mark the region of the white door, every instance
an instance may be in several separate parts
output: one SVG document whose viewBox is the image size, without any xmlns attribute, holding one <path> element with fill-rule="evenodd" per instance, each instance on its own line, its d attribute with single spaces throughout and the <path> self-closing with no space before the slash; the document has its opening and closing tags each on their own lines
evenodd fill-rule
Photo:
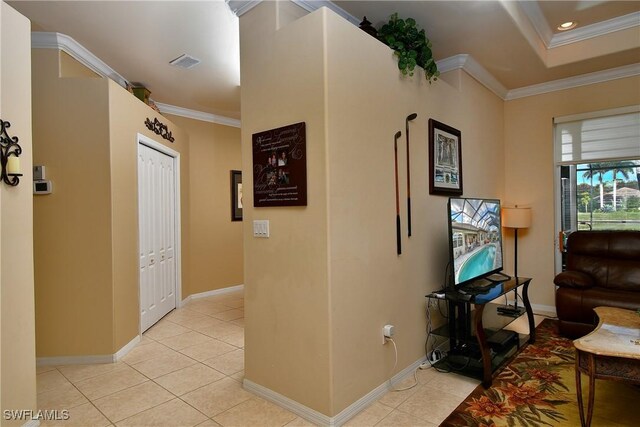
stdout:
<svg viewBox="0 0 640 427">
<path fill-rule="evenodd" d="M 175 159 L 140 143 L 138 153 L 140 260 L 140 290 L 141 332 L 143 332 L 176 307 L 176 263 L 175 259 L 176 213 L 176 192 Z"/>
</svg>

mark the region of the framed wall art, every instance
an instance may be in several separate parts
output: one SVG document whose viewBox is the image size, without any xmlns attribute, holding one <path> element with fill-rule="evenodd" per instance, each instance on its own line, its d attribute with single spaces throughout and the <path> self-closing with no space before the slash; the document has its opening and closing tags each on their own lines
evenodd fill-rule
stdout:
<svg viewBox="0 0 640 427">
<path fill-rule="evenodd" d="M 306 126 L 304 121 L 286 126 L 257 133 L 252 135 L 253 167 L 253 185 L 254 207 L 291 206 L 307 206 Z"/>
<path fill-rule="evenodd" d="M 429 194 L 440 195 L 462 195 L 463 191 L 462 168 L 461 137 L 461 131 L 433 119 L 429 119 Z"/>
<path fill-rule="evenodd" d="M 243 217 L 242 190 L 242 172 L 237 170 L 233 170 L 230 172 L 231 190 L 231 221 L 242 221 Z"/>
</svg>

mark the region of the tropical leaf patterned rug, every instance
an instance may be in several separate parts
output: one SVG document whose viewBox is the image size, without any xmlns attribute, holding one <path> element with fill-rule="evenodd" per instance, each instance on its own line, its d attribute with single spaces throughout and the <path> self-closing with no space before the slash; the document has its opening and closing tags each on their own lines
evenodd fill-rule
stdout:
<svg viewBox="0 0 640 427">
<path fill-rule="evenodd" d="M 494 379 L 492 387 L 487 389 L 479 385 L 440 426 L 500 427 L 505 426 L 580 426 L 579 414 L 577 405 L 574 363 L 575 352 L 572 341 L 559 335 L 556 321 L 545 319 L 536 329 L 536 343 L 526 346 Z M 614 381 L 596 380 L 595 403 L 592 426 L 640 426 L 640 387 Z M 586 403 L 588 391 L 584 386 L 582 395 Z M 587 378 L 583 377 L 583 386 L 588 383 Z"/>
</svg>

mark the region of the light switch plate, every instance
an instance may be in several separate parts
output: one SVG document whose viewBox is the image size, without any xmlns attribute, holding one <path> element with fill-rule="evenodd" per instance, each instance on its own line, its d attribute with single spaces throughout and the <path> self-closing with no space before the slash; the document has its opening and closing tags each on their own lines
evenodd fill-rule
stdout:
<svg viewBox="0 0 640 427">
<path fill-rule="evenodd" d="M 253 236 L 255 237 L 264 238 L 268 238 L 269 236 L 269 220 L 254 220 L 253 223 Z"/>
</svg>

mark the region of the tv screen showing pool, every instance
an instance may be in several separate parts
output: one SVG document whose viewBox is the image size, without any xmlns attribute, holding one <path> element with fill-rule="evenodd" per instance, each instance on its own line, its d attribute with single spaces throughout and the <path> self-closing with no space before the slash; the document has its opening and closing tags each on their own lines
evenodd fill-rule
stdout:
<svg viewBox="0 0 640 427">
<path fill-rule="evenodd" d="M 500 200 L 490 199 L 450 198 L 448 203 L 449 225 L 449 239 L 450 259 L 453 266 L 453 282 L 456 287 L 499 271 L 503 269 L 502 244 L 501 213 Z"/>
</svg>

